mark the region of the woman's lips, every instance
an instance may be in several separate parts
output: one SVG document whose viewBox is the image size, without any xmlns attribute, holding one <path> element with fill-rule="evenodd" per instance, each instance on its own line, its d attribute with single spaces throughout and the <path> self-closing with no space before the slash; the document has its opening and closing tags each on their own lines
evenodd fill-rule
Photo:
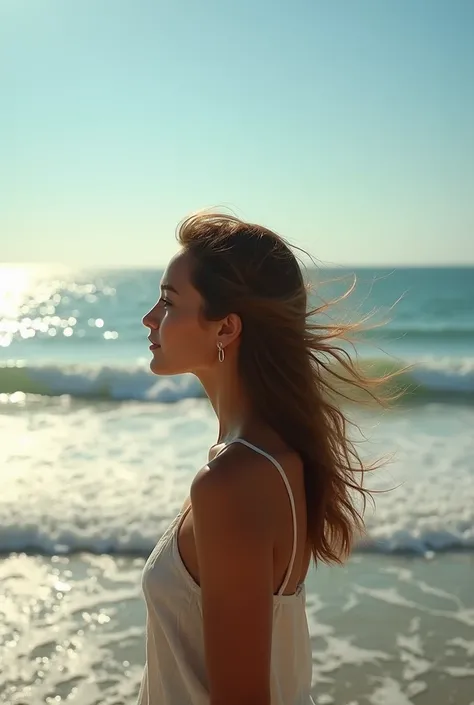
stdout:
<svg viewBox="0 0 474 705">
<path fill-rule="evenodd" d="M 161 347 L 159 344 L 152 343 L 149 347 L 150 350 L 155 350 Z"/>
</svg>

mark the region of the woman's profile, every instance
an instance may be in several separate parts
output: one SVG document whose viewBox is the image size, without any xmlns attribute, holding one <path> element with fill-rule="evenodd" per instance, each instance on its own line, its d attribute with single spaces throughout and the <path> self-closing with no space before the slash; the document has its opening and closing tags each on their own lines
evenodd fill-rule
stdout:
<svg viewBox="0 0 474 705">
<path fill-rule="evenodd" d="M 218 213 L 202 213 L 187 218 L 178 230 L 179 252 L 170 262 L 162 278 L 160 300 L 142 319 L 149 332 L 152 371 L 159 376 L 192 373 L 200 380 L 220 423 L 218 437 L 204 466 L 196 474 L 182 508 L 149 557 L 142 576 L 147 608 L 146 663 L 139 696 L 139 705 L 310 705 L 312 655 L 305 609 L 305 578 L 311 562 L 341 562 L 349 555 L 354 536 L 364 527 L 359 499 L 367 494 L 362 484 L 364 466 L 347 435 L 345 413 L 336 405 L 333 384 L 341 374 L 356 387 L 369 389 L 370 384 L 336 343 L 343 327 L 323 325 L 312 310 L 299 261 L 285 240 L 266 228 Z"/>
</svg>

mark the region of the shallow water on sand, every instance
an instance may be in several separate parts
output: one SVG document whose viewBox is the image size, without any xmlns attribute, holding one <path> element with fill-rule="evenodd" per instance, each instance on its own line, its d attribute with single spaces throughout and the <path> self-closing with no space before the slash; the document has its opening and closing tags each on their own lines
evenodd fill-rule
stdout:
<svg viewBox="0 0 474 705">
<path fill-rule="evenodd" d="M 355 555 L 345 567 L 323 567 L 310 573 L 307 580 L 307 610 L 313 649 L 313 696 L 317 705 L 473 705 L 474 693 L 474 555 L 452 553 L 428 559 L 391 556 Z M 12 554 L 0 563 L 0 579 L 2 583 L 0 702 L 11 705 L 35 705 L 68 702 L 84 705 L 132 705 L 136 701 L 144 660 L 144 634 L 145 612 L 139 585 L 144 559 L 85 554 L 57 557 Z"/>
</svg>

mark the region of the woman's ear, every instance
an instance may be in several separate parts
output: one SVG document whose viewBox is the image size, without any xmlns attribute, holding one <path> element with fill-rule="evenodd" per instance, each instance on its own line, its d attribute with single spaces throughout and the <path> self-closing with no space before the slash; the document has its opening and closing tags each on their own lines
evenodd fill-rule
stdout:
<svg viewBox="0 0 474 705">
<path fill-rule="evenodd" d="M 222 321 L 218 332 L 219 340 L 223 345 L 225 347 L 234 341 L 240 336 L 242 329 L 242 322 L 239 314 L 231 313 Z"/>
</svg>

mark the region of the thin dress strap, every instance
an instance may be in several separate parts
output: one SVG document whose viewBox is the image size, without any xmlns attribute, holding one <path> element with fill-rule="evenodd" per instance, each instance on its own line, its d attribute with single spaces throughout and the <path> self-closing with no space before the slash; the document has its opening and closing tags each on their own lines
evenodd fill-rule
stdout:
<svg viewBox="0 0 474 705">
<path fill-rule="evenodd" d="M 296 512 L 293 494 L 287 477 L 280 463 L 272 456 L 260 448 L 241 438 L 236 438 L 227 445 L 237 442 L 246 446 L 265 457 L 277 468 L 282 478 L 288 493 L 291 507 L 293 523 L 293 546 L 290 560 L 283 582 L 277 594 L 278 595 L 282 595 L 287 585 L 291 575 L 297 550 L 297 533 Z"/>
</svg>

